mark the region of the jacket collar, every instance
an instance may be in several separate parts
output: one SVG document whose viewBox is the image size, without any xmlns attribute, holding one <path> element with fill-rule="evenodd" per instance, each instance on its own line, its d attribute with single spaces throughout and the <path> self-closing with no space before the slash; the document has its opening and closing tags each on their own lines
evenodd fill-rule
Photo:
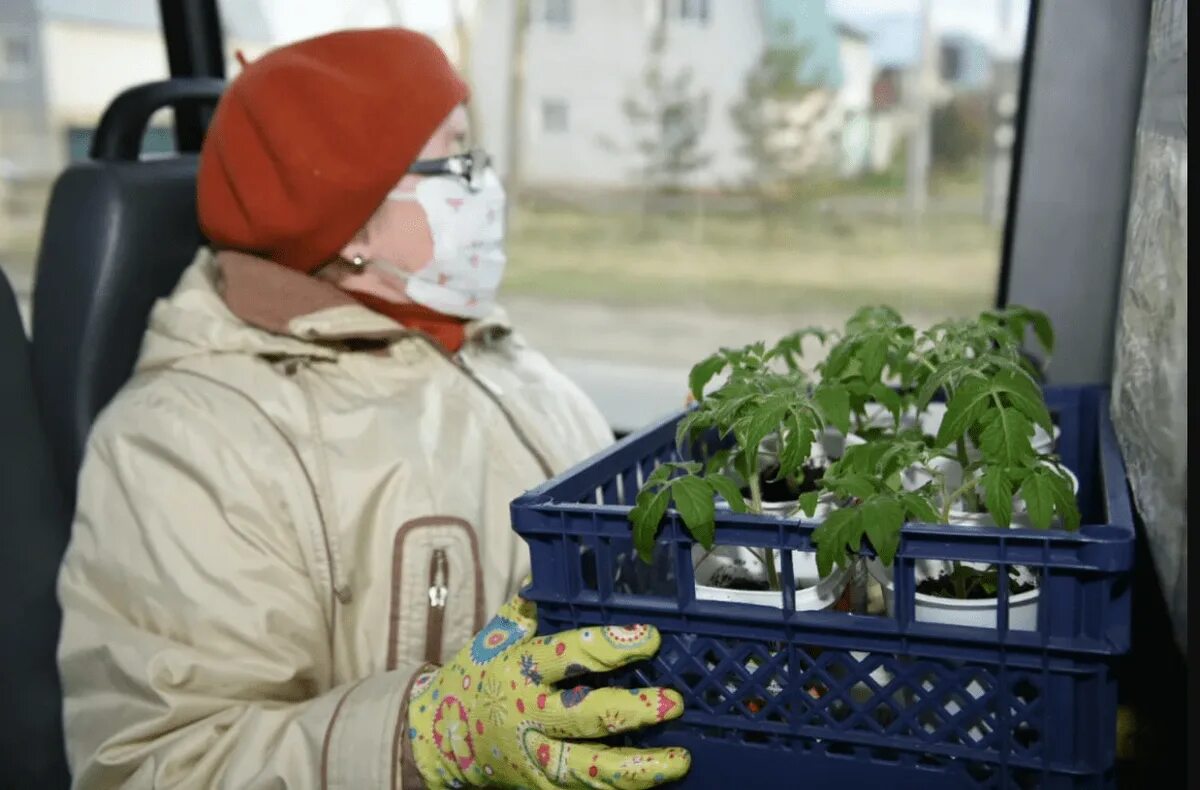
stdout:
<svg viewBox="0 0 1200 790">
<path fill-rule="evenodd" d="M 411 335 L 411 331 L 390 318 L 367 308 L 332 284 L 251 254 L 226 250 L 215 254 L 218 293 L 231 313 L 246 324 L 274 334 L 288 336 L 308 342 L 365 340 L 388 341 Z M 490 342 L 511 334 L 512 328 L 505 312 L 499 308 L 486 318 L 467 322 L 466 329 L 467 342 Z"/>
</svg>

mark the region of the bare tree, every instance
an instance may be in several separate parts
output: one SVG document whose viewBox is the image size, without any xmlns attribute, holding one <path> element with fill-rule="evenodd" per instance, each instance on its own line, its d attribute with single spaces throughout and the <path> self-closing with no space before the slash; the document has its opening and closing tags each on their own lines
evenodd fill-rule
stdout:
<svg viewBox="0 0 1200 790">
<path fill-rule="evenodd" d="M 783 48 L 773 47 L 765 50 L 757 64 L 746 75 L 742 99 L 730 108 L 731 119 L 742 139 L 739 151 L 749 165 L 744 185 L 763 194 L 794 171 L 796 163 L 803 158 L 804 149 L 812 144 L 809 133 L 816 126 L 829 102 L 829 94 L 822 90 L 820 80 L 812 75 L 803 75 L 809 51 L 800 47 Z M 807 111 L 804 117 L 796 118 L 796 109 L 807 103 Z"/>
<path fill-rule="evenodd" d="M 385 0 L 385 5 L 390 20 L 393 25 L 400 27 L 404 26 L 405 20 L 404 4 L 403 0 Z"/>
<path fill-rule="evenodd" d="M 909 138 L 906 181 L 906 200 L 909 216 L 916 219 L 924 214 L 928 203 L 928 187 L 931 152 L 931 123 L 932 101 L 936 78 L 936 43 L 932 23 L 931 0 L 920 0 L 918 61 L 911 75 L 910 109 L 913 125 Z"/>
<path fill-rule="evenodd" d="M 818 152 L 815 133 L 832 101 L 830 92 L 822 88 L 823 75 L 806 68 L 810 50 L 799 45 L 787 47 L 769 46 L 746 76 L 741 99 L 730 108 L 731 120 L 741 139 L 739 152 L 748 165 L 743 185 L 758 200 L 760 217 L 768 234 L 774 234 L 781 188 L 797 175 Z"/>
<path fill-rule="evenodd" d="M 708 165 L 713 155 L 701 150 L 700 144 L 707 128 L 710 96 L 706 92 L 692 89 L 693 71 L 687 67 L 672 75 L 666 75 L 664 65 L 667 39 L 665 21 L 657 26 L 650 39 L 647 63 L 642 75 L 641 94 L 628 96 L 622 103 L 622 111 L 635 130 L 636 139 L 633 147 L 641 159 L 640 175 L 648 189 L 658 192 L 677 192 L 685 186 L 688 176 Z M 620 148 L 606 140 L 601 143 L 610 148 Z"/>
<path fill-rule="evenodd" d="M 474 26 L 472 18 L 477 7 L 472 3 L 470 17 L 464 9 L 463 0 L 450 0 L 458 59 L 458 68 L 464 79 L 470 82 L 472 78 L 473 34 Z M 467 102 L 467 110 L 473 137 L 477 140 L 482 138 L 483 132 L 478 111 L 473 102 Z"/>
</svg>

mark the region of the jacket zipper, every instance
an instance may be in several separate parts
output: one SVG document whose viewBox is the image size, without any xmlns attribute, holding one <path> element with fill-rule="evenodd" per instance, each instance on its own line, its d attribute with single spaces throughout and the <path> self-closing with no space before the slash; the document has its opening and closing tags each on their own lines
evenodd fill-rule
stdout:
<svg viewBox="0 0 1200 790">
<path fill-rule="evenodd" d="M 444 621 L 449 589 L 449 566 L 446 551 L 440 547 L 432 552 L 429 570 L 429 586 L 428 590 L 429 604 L 426 629 L 426 646 L 425 659 L 427 663 L 440 665 L 442 648 Z"/>
</svg>

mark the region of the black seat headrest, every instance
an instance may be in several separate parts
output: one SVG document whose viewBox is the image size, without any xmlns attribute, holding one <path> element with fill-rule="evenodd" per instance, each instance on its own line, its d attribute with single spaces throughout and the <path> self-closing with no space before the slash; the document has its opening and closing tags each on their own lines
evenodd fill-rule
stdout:
<svg viewBox="0 0 1200 790">
<path fill-rule="evenodd" d="M 140 161 L 138 148 L 148 119 L 161 107 L 216 103 L 224 83 L 220 80 L 167 80 L 127 90 L 112 103 L 102 119 L 93 142 L 92 160 L 69 167 L 56 181 L 48 207 L 39 254 L 33 304 L 33 348 L 35 381 L 58 471 L 73 507 L 75 480 L 87 435 L 94 418 L 130 376 L 153 303 L 171 291 L 202 241 L 196 217 L 195 199 L 196 155 Z"/>
</svg>

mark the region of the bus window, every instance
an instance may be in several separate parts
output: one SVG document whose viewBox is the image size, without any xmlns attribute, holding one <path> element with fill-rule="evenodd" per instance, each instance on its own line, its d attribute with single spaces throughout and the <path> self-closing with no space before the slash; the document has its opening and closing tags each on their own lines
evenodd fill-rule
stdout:
<svg viewBox="0 0 1200 790">
<path fill-rule="evenodd" d="M 633 429 L 683 403 L 689 366 L 719 346 L 772 338 L 804 325 L 840 325 L 854 308 L 867 303 L 890 303 L 919 326 L 988 307 L 996 300 L 1029 1 L 784 0 L 761 3 L 668 0 L 484 2 L 465 0 L 395 0 L 347 4 L 261 0 L 273 45 L 339 28 L 399 24 L 424 30 L 442 45 L 471 82 L 474 135 L 492 156 L 510 193 L 509 264 L 503 300 L 519 329 L 594 398 L 617 429 Z M 222 3 L 227 15 L 244 3 Z"/>
</svg>

